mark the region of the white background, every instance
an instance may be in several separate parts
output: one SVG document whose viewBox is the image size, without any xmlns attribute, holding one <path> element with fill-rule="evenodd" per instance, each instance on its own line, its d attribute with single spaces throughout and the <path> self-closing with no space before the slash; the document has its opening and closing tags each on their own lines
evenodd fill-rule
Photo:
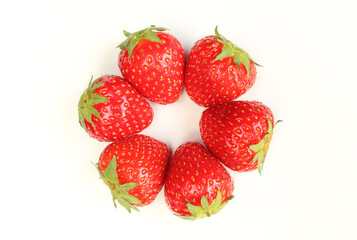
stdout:
<svg viewBox="0 0 357 240">
<path fill-rule="evenodd" d="M 356 1 L 331 0 L 269 1 L 164 1 L 0 1 L 1 34 L 0 43 L 1 73 L 1 156 L 0 239 L 157 239 L 222 239 L 228 237 L 235 239 L 357 239 L 356 147 L 357 123 L 357 65 Z M 124 40 L 123 29 L 132 32 L 146 27 L 152 24 L 167 27 L 181 42 L 187 54 L 194 42 L 204 36 L 213 34 L 216 24 L 224 36 L 250 53 L 254 60 L 260 64 L 256 84 L 240 99 L 261 101 L 272 109 L 276 119 L 285 120 L 276 127 L 262 176 L 255 172 L 242 174 L 230 171 L 235 181 L 235 198 L 219 214 L 192 222 L 176 218 L 166 206 L 162 191 L 154 203 L 131 214 L 120 208 L 114 209 L 109 191 L 99 178 L 91 162 L 96 162 L 101 151 L 106 145 L 88 137 L 78 123 L 77 103 L 91 76 L 97 77 L 103 74 L 120 74 L 117 64 L 119 50 L 115 47 Z M 178 102 L 168 106 L 152 105 L 155 112 L 154 122 L 144 133 L 167 143 L 173 151 L 181 144 L 190 140 L 200 141 L 198 122 L 203 108 L 196 106 L 184 93 Z"/>
</svg>

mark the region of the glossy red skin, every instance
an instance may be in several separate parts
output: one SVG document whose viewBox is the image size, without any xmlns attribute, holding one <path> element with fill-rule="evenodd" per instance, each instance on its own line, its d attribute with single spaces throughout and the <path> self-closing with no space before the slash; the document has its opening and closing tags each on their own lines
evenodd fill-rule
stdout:
<svg viewBox="0 0 357 240">
<path fill-rule="evenodd" d="M 166 203 L 172 211 L 180 215 L 192 216 L 185 204 L 188 200 L 193 205 L 201 206 L 201 200 L 202 196 L 206 196 L 210 205 L 215 198 L 216 198 L 218 189 L 220 189 L 222 196 L 222 203 L 231 197 L 234 187 L 233 180 L 228 172 L 212 154 L 202 145 L 196 142 L 187 142 L 179 147 L 175 152 L 165 181 L 165 186 L 164 190 Z"/>
<path fill-rule="evenodd" d="M 119 183 L 120 184 L 135 182 L 139 185 L 127 192 L 140 200 L 144 206 L 149 204 L 154 201 L 157 195 L 163 187 L 164 181 L 164 177 L 169 165 L 170 156 L 170 152 L 166 144 L 151 137 L 139 134 L 137 134 L 113 143 L 112 143 L 105 148 L 101 154 L 98 164 L 100 171 L 103 173 L 115 155 L 117 162 L 117 171 Z"/>
<path fill-rule="evenodd" d="M 217 104 L 236 99 L 250 89 L 255 82 L 256 78 L 256 68 L 253 62 L 250 60 L 250 72 L 247 76 L 247 71 L 243 63 L 238 66 L 234 63 L 234 60 L 233 56 L 224 58 L 225 59 L 214 61 L 214 60 L 221 52 L 224 45 L 216 40 L 216 36 L 207 36 L 195 43 L 188 56 L 185 69 L 185 88 L 190 98 L 197 104 L 204 107 L 208 107 Z"/>
<path fill-rule="evenodd" d="M 92 120 L 96 127 L 94 130 L 93 126 L 86 119 L 85 122 L 87 128 L 87 132 L 91 137 L 101 141 L 112 142 L 142 131 L 150 125 L 153 119 L 153 110 L 147 101 L 129 84 L 121 77 L 113 75 L 105 75 L 96 81 L 103 82 L 103 86 L 93 91 L 93 93 L 99 94 L 109 99 L 109 101 L 94 105 L 100 114 L 101 118 L 98 118 L 92 115 Z"/>
<path fill-rule="evenodd" d="M 157 36 L 162 40 L 162 44 L 145 39 L 140 40 L 133 50 L 132 56 L 128 58 L 128 50 L 122 50 L 119 55 L 119 64 L 118 64 L 124 78 L 129 82 L 146 98 L 153 102 L 161 104 L 168 104 L 177 101 L 181 93 L 183 86 L 184 63 L 185 59 L 184 51 L 179 41 L 173 36 L 167 33 L 157 32 Z"/>
<path fill-rule="evenodd" d="M 257 169 L 257 161 L 252 163 L 255 153 L 255 152 L 249 149 L 249 145 L 254 145 L 260 142 L 264 137 L 268 130 L 268 120 L 274 125 L 274 120 L 273 115 L 270 109 L 262 103 L 254 101 L 231 101 L 214 106 L 207 109 L 203 112 L 200 121 L 200 130 L 201 136 L 207 148 L 227 167 L 235 171 L 242 172 L 251 171 Z"/>
</svg>

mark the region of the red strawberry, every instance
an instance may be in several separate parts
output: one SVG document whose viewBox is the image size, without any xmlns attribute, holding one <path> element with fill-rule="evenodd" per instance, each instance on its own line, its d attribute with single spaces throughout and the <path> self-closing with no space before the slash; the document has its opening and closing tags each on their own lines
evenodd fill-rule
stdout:
<svg viewBox="0 0 357 240">
<path fill-rule="evenodd" d="M 101 177 L 110 189 L 112 194 L 114 204 L 116 208 L 115 200 L 130 212 L 132 209 L 139 210 L 135 207 L 141 207 L 150 204 L 156 197 L 162 188 L 164 183 L 164 177 L 169 165 L 170 152 L 166 144 L 148 136 L 137 134 L 110 144 L 104 150 L 101 155 L 97 166 Z"/>
<path fill-rule="evenodd" d="M 141 131 L 150 125 L 153 119 L 153 110 L 146 100 L 128 83 L 123 78 L 112 75 L 105 75 L 95 80 L 94 82 L 91 80 L 88 87 L 84 92 L 81 97 L 78 105 L 79 119 L 80 124 L 90 136 L 100 141 L 115 141 L 136 133 Z"/>
<path fill-rule="evenodd" d="M 250 89 L 255 82 L 256 78 L 256 69 L 254 64 L 256 64 L 244 50 L 238 47 L 219 34 L 216 27 L 215 32 L 215 36 L 208 36 L 203 38 L 195 43 L 190 52 L 186 63 L 185 74 L 185 87 L 190 98 L 196 103 L 201 106 L 207 107 L 224 102 L 236 99 Z"/>
<path fill-rule="evenodd" d="M 132 33 L 124 31 L 124 35 L 128 38 L 118 46 L 122 49 L 119 55 L 119 67 L 125 79 L 131 83 L 144 97 L 156 103 L 163 104 L 167 104 L 175 102 L 179 97 L 183 87 L 184 57 L 184 51 L 179 41 L 173 36 L 167 33 L 163 33 L 167 28 L 151 26 L 151 27 Z"/>
<path fill-rule="evenodd" d="M 165 200 L 171 210 L 177 214 L 174 214 L 185 219 L 193 220 L 209 216 L 218 212 L 223 208 L 232 197 L 232 193 L 234 188 L 233 181 L 231 177 L 227 171 L 212 154 L 211 155 L 205 147 L 196 142 L 189 142 L 180 146 L 176 151 L 173 157 L 165 182 Z"/>
<path fill-rule="evenodd" d="M 253 101 L 232 101 L 210 107 L 203 112 L 200 121 L 200 131 L 202 139 L 207 147 L 224 165 L 233 170 L 241 172 L 249 171 L 257 169 L 261 173 L 265 159 L 273 133 L 273 127 L 274 121 L 273 114 L 269 108 L 259 102 Z"/>
</svg>

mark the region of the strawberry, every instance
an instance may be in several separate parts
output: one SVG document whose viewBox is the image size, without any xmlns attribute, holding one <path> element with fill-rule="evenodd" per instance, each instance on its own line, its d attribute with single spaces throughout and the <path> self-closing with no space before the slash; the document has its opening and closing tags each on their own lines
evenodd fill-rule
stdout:
<svg viewBox="0 0 357 240">
<path fill-rule="evenodd" d="M 255 63 L 251 58 L 246 51 L 236 46 L 218 33 L 217 26 L 215 32 L 215 36 L 206 36 L 195 43 L 190 52 L 186 63 L 185 74 L 185 87 L 190 98 L 197 104 L 204 107 L 207 107 L 224 102 L 236 99 L 250 89 L 255 82 L 256 78 L 256 70 Z"/>
<path fill-rule="evenodd" d="M 124 31 L 124 35 L 128 38 L 118 46 L 122 49 L 119 55 L 119 67 L 125 79 L 129 82 L 146 98 L 153 102 L 165 105 L 177 101 L 182 91 L 183 85 L 184 59 L 185 61 L 184 51 L 179 41 L 172 35 L 163 32 L 166 28 L 151 26 L 151 27 L 132 33 Z"/>
<path fill-rule="evenodd" d="M 232 170 L 242 172 L 254 170 L 258 168 L 260 175 L 273 133 L 274 121 L 273 114 L 269 108 L 260 102 L 252 101 L 232 101 L 210 107 L 203 112 L 200 121 L 200 131 L 202 139 L 207 147 L 223 164 Z"/>
<path fill-rule="evenodd" d="M 109 142 L 118 140 L 141 131 L 150 125 L 153 119 L 153 110 L 147 101 L 128 83 L 123 78 L 113 75 L 105 75 L 93 81 L 91 80 L 88 87 L 81 96 L 78 106 L 79 120 L 80 124 L 90 136 L 100 141 L 109 141 Z"/>
<path fill-rule="evenodd" d="M 133 209 L 138 211 L 137 207 L 141 207 L 150 204 L 156 197 L 162 188 L 164 183 L 164 177 L 169 165 L 170 152 L 166 144 L 148 136 L 137 134 L 112 143 L 105 148 L 101 154 L 97 166 L 100 176 L 106 185 L 110 188 L 112 195 L 115 207 L 117 207 L 115 201 L 116 201 L 130 212 Z"/>
<path fill-rule="evenodd" d="M 166 203 L 169 207 L 176 215 L 185 219 L 192 220 L 209 216 L 218 212 L 226 205 L 229 200 L 233 198 L 232 194 L 234 187 L 232 178 L 227 171 L 213 155 L 202 145 L 196 142 L 187 142 L 179 147 L 175 152 L 165 182 L 165 186 L 164 190 Z"/>
</svg>

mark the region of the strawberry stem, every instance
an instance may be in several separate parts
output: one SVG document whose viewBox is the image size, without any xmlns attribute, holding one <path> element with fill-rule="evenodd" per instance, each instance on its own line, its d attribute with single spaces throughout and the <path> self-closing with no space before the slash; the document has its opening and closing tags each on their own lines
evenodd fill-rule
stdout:
<svg viewBox="0 0 357 240">
<path fill-rule="evenodd" d="M 282 122 L 282 120 L 278 120 L 273 126 L 270 120 L 268 120 L 268 130 L 263 139 L 258 143 L 254 145 L 249 146 L 249 149 L 255 152 L 256 152 L 252 161 L 252 163 L 258 162 L 257 167 L 258 165 L 258 171 L 261 176 L 265 160 L 269 147 L 273 134 L 273 130 L 275 127 L 277 123 Z"/>
<path fill-rule="evenodd" d="M 134 189 L 139 183 L 132 182 L 124 184 L 120 184 L 118 179 L 117 168 L 117 161 L 115 155 L 110 162 L 107 168 L 102 172 L 99 168 L 98 164 L 94 164 L 99 173 L 100 177 L 103 181 L 109 188 L 111 192 L 114 206 L 117 208 L 116 201 L 126 209 L 130 214 L 132 209 L 139 211 L 135 205 L 142 205 L 142 202 L 137 198 L 129 194 L 128 191 Z"/>
<path fill-rule="evenodd" d="M 200 218 L 209 217 L 223 209 L 223 208 L 228 202 L 229 201 L 235 197 L 233 195 L 224 202 L 222 202 L 222 196 L 220 190 L 218 189 L 216 198 L 214 199 L 210 205 L 209 204 L 207 199 L 206 196 L 202 196 L 201 201 L 201 206 L 198 206 L 194 205 L 187 201 L 185 204 L 186 205 L 188 210 L 191 214 L 191 216 L 187 215 L 180 215 L 174 214 L 177 216 L 184 219 L 189 220 L 195 220 Z"/>
<path fill-rule="evenodd" d="M 94 108 L 94 105 L 105 102 L 110 101 L 107 98 L 99 94 L 93 93 L 94 90 L 105 85 L 103 84 L 105 83 L 97 81 L 101 78 L 97 78 L 93 83 L 93 76 L 92 76 L 90 81 L 88 87 L 81 96 L 78 105 L 79 122 L 82 128 L 83 128 L 88 131 L 86 124 L 85 125 L 85 120 L 91 124 L 94 129 L 96 128 L 96 125 L 93 123 L 92 118 L 93 115 L 98 118 L 100 118 L 100 114 L 96 108 Z"/>
<path fill-rule="evenodd" d="M 238 66 L 240 66 L 240 64 L 243 64 L 246 69 L 248 76 L 250 72 L 250 61 L 252 61 L 255 65 L 260 66 L 262 65 L 260 65 L 253 61 L 253 60 L 246 51 L 241 48 L 238 47 L 231 42 L 218 32 L 218 26 L 216 26 L 215 31 L 216 40 L 224 45 L 223 46 L 221 53 L 216 57 L 214 61 L 220 60 L 229 57 L 233 56 L 234 58 L 234 63 Z"/>
<path fill-rule="evenodd" d="M 143 29 L 133 33 L 128 32 L 124 30 L 123 31 L 124 35 L 128 38 L 127 39 L 117 46 L 119 48 L 123 50 L 128 50 L 128 57 L 130 58 L 132 55 L 133 51 L 135 47 L 141 39 L 147 39 L 153 42 L 156 42 L 162 44 L 161 40 L 160 40 L 155 31 L 165 31 L 169 29 L 162 27 L 156 27 L 155 25 L 151 25 L 150 27 Z"/>
</svg>

